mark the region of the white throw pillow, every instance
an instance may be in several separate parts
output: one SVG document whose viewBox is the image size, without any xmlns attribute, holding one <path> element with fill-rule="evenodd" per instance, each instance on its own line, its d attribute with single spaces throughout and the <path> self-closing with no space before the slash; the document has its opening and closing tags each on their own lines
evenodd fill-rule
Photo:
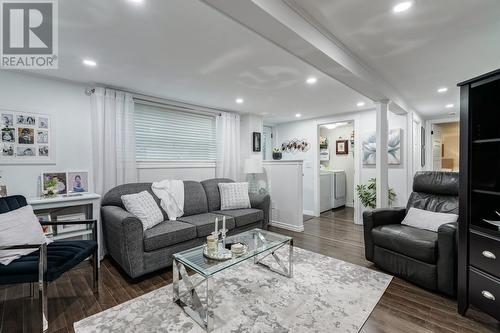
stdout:
<svg viewBox="0 0 500 333">
<path fill-rule="evenodd" d="M 248 182 L 244 182 L 240 183 L 218 183 L 221 201 L 221 210 L 243 209 L 247 208 L 251 208 L 250 200 L 248 193 Z"/>
<path fill-rule="evenodd" d="M 411 207 L 408 212 L 401 224 L 410 226 L 421 229 L 437 232 L 440 226 L 444 224 L 456 222 L 458 219 L 458 215 L 454 214 L 446 213 L 442 213 L 423 210 Z"/>
<path fill-rule="evenodd" d="M 162 222 L 163 220 L 163 215 L 158 205 L 155 201 L 152 195 L 147 191 L 143 191 L 135 194 L 123 195 L 120 197 L 127 211 L 136 216 L 137 216 L 142 223 L 143 227 L 143 231 L 149 229 Z"/>
<path fill-rule="evenodd" d="M 34 212 L 32 207 L 29 205 L 6 213 L 0 214 L 0 246 L 6 246 L 50 243 L 51 241 L 46 238 L 39 221 Z M 8 265 L 14 260 L 38 250 L 38 248 L 31 249 L 0 250 L 0 263 L 4 265 Z"/>
</svg>

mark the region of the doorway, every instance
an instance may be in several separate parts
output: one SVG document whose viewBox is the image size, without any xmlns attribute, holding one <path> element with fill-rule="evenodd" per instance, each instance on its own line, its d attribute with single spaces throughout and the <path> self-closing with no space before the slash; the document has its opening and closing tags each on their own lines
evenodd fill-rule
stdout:
<svg viewBox="0 0 500 333">
<path fill-rule="evenodd" d="M 340 122 L 335 122 L 319 125 L 319 209 L 320 213 L 326 212 L 343 207 L 354 207 L 354 176 L 355 172 L 354 125 L 354 121 L 344 121 Z"/>
<path fill-rule="evenodd" d="M 459 121 L 452 121 L 448 122 L 431 123 L 431 147 L 432 151 L 431 170 L 436 171 L 450 171 L 459 172 Z"/>
</svg>

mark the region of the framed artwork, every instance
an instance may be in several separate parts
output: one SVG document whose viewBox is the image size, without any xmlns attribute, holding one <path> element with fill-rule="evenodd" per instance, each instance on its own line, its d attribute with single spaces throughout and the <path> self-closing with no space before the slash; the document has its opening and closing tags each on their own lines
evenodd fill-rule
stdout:
<svg viewBox="0 0 500 333">
<path fill-rule="evenodd" d="M 253 136 L 252 140 L 253 144 L 253 152 L 261 152 L 261 133 L 259 132 L 253 132 Z"/>
<path fill-rule="evenodd" d="M 397 165 L 401 164 L 401 129 L 392 129 L 389 131 L 388 144 L 388 164 L 393 165 Z M 376 138 L 375 134 L 371 134 L 365 138 L 362 143 L 362 159 L 363 165 L 376 165 Z"/>
<path fill-rule="evenodd" d="M 51 197 L 49 196 L 66 195 L 68 192 L 68 185 L 67 176 L 66 172 L 44 172 L 41 176 L 41 191 L 42 195 Z"/>
<path fill-rule="evenodd" d="M 68 195 L 74 195 L 82 193 L 89 193 L 89 173 L 86 171 L 73 171 L 67 172 L 68 190 Z"/>
<path fill-rule="evenodd" d="M 337 140 L 336 143 L 336 153 L 337 155 L 341 155 L 348 154 L 348 140 Z"/>
<path fill-rule="evenodd" d="M 1 147 L 0 160 L 0 165 L 11 164 L 55 164 L 55 152 L 52 125 L 50 116 L 26 111 L 15 111 L 0 108 Z"/>
<path fill-rule="evenodd" d="M 426 138 L 426 134 L 425 129 L 422 125 L 421 130 L 421 167 L 425 167 L 426 163 L 425 157 L 426 149 L 426 142 L 425 144 Z"/>
</svg>

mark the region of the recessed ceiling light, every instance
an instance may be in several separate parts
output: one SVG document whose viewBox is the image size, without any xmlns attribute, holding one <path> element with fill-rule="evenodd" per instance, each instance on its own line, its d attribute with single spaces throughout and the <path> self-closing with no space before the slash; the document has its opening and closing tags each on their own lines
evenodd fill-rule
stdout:
<svg viewBox="0 0 500 333">
<path fill-rule="evenodd" d="M 144 3 L 144 0 L 128 0 L 129 2 L 133 4 L 137 4 L 139 5 Z"/>
<path fill-rule="evenodd" d="M 237 104 L 243 104 L 244 103 L 244 99 L 242 98 L 238 98 L 235 100 Z"/>
<path fill-rule="evenodd" d="M 91 67 L 96 67 L 97 65 L 97 64 L 94 60 L 88 59 L 84 59 L 83 62 L 84 65 Z"/>
<path fill-rule="evenodd" d="M 448 88 L 446 87 L 442 87 L 438 89 L 437 92 L 440 93 L 444 93 L 448 91 Z"/>
<path fill-rule="evenodd" d="M 315 77 L 308 77 L 306 81 L 307 84 L 312 85 L 316 83 L 317 83 L 317 78 Z"/>
<path fill-rule="evenodd" d="M 448 112 L 448 115 L 456 115 L 456 112 Z"/>
<path fill-rule="evenodd" d="M 454 104 L 448 104 L 444 107 L 449 108 L 453 108 L 454 106 Z"/>
<path fill-rule="evenodd" d="M 413 1 L 405 1 L 400 3 L 399 3 L 393 7 L 393 12 L 396 13 L 400 13 L 409 10 L 413 5 Z"/>
<path fill-rule="evenodd" d="M 365 102 L 361 101 L 362 102 L 358 102 L 356 105 L 359 107 L 361 107 L 365 106 Z"/>
<path fill-rule="evenodd" d="M 294 115 L 296 116 L 295 117 L 299 118 L 302 116 L 300 115 L 302 114 L 298 113 Z"/>
</svg>

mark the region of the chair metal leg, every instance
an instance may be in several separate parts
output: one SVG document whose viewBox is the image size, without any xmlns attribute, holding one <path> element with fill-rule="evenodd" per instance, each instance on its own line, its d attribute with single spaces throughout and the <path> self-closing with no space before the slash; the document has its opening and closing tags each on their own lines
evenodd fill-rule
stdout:
<svg viewBox="0 0 500 333">
<path fill-rule="evenodd" d="M 98 293 L 99 291 L 99 269 L 98 265 L 99 261 L 98 254 L 98 250 L 96 249 L 93 254 L 92 258 L 93 270 L 93 291 L 94 293 Z"/>
<path fill-rule="evenodd" d="M 46 279 L 47 265 L 47 245 L 43 244 L 40 248 L 39 269 L 39 280 L 38 284 L 39 288 L 39 297 L 41 312 L 41 322 L 42 332 L 48 332 L 48 313 L 47 290 L 47 283 Z"/>
</svg>

